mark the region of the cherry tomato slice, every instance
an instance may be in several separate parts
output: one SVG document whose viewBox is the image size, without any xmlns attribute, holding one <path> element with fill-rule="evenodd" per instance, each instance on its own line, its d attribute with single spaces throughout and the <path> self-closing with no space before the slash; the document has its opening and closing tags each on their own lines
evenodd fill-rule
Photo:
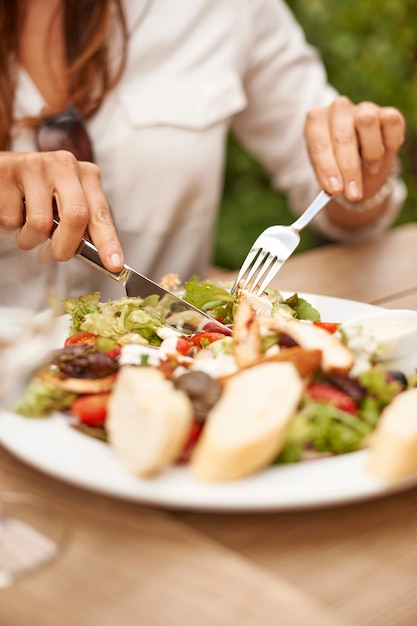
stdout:
<svg viewBox="0 0 417 626">
<path fill-rule="evenodd" d="M 176 347 L 176 351 L 182 355 L 186 355 L 189 351 L 193 345 L 191 341 L 187 338 L 179 337 L 177 340 Z"/>
<path fill-rule="evenodd" d="M 121 353 L 121 347 L 119 346 L 117 346 L 109 350 L 107 350 L 105 354 L 110 358 L 114 360 L 117 360 L 119 357 Z"/>
<path fill-rule="evenodd" d="M 318 321 L 313 324 L 317 326 L 321 328 L 322 328 L 332 334 L 336 332 L 340 326 L 340 323 L 334 322 L 322 322 Z"/>
<path fill-rule="evenodd" d="M 187 339 L 193 344 L 191 345 L 202 346 L 206 343 L 212 343 L 225 337 L 225 334 L 219 332 L 209 331 L 202 331 L 191 336 Z M 203 344 L 202 342 L 203 339 Z"/>
<path fill-rule="evenodd" d="M 214 322 L 207 322 L 204 326 L 202 330 L 205 332 L 211 332 L 222 333 L 226 336 L 230 336 L 232 333 L 231 329 L 224 327 L 224 329 L 220 327 Z M 222 322 L 222 319 L 217 321 Z"/>
<path fill-rule="evenodd" d="M 85 344 L 92 346 L 96 346 L 98 335 L 86 331 L 82 331 L 84 332 L 79 332 L 74 334 L 67 338 L 64 345 L 67 346 Z"/>
<path fill-rule="evenodd" d="M 189 432 L 188 437 L 178 458 L 176 463 L 185 463 L 189 461 L 190 457 L 195 445 L 199 438 L 203 427 L 203 423 L 194 421 Z"/>
<path fill-rule="evenodd" d="M 356 414 L 358 410 L 358 404 L 347 394 L 340 390 L 325 384 L 313 383 L 307 386 L 307 392 L 311 399 L 314 401 L 332 405 L 341 410 L 352 414 Z"/>
<path fill-rule="evenodd" d="M 102 392 L 104 393 L 81 395 L 70 405 L 70 411 L 83 423 L 90 426 L 100 426 L 104 425 L 107 415 L 107 409 L 110 393 L 106 392 Z"/>
</svg>

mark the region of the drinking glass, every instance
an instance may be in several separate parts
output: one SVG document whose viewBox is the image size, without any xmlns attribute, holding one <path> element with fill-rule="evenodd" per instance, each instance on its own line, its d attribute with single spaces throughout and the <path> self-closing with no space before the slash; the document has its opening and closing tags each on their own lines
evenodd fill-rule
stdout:
<svg viewBox="0 0 417 626">
<path fill-rule="evenodd" d="M 69 526 L 54 505 L 46 499 L 28 493 L 0 491 L 0 590 L 11 586 L 23 577 L 35 572 L 53 562 L 60 554 L 69 537 Z"/>
<path fill-rule="evenodd" d="M 24 575 L 36 571 L 56 559 L 68 537 L 68 523 L 49 500 L 32 494 L 15 492 L 4 492 L 0 491 L 0 588 L 9 587 Z M 55 309 L 49 305 L 44 308 L 44 300 L 40 310 L 0 305 L 0 417 L 24 386 L 34 371 L 47 357 L 57 339 L 55 331 L 57 327 Z"/>
</svg>

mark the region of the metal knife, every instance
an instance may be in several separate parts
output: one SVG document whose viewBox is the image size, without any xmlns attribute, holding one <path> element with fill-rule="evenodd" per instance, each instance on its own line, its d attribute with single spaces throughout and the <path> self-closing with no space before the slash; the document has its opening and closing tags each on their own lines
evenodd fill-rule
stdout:
<svg viewBox="0 0 417 626">
<path fill-rule="evenodd" d="M 202 329 L 206 325 L 210 323 L 211 328 L 217 328 L 219 332 L 230 335 L 232 330 L 196 307 L 144 276 L 140 274 L 127 265 L 118 273 L 114 273 L 105 268 L 100 259 L 97 248 L 85 238 L 83 238 L 75 254 L 111 278 L 122 284 L 125 288 L 127 296 L 144 298 L 151 295 L 157 295 L 161 298 L 169 299 L 173 314 L 166 318 L 167 324 L 178 329 L 177 323 L 179 316 L 184 320 L 184 333 L 195 332 Z M 54 218 L 54 223 L 55 227 L 59 224 L 58 220 Z"/>
</svg>

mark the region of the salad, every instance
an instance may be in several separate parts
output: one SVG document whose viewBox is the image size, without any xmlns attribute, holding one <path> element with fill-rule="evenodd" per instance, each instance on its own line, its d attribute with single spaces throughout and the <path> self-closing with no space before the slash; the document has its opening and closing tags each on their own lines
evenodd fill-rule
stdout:
<svg viewBox="0 0 417 626">
<path fill-rule="evenodd" d="M 414 380 L 399 372 L 388 372 L 374 362 L 372 353 L 360 355 L 361 371 L 354 368 L 359 355 L 351 350 L 337 323 L 322 322 L 318 311 L 296 294 L 285 300 L 278 291 L 269 290 L 260 297 L 243 292 L 233 296 L 223 287 L 193 278 L 184 285 L 183 298 L 222 322 L 226 327 L 223 333 L 207 324 L 203 329 L 195 328 L 186 313 L 173 310 L 168 303 L 153 295 L 144 299 L 127 297 L 103 303 L 98 292 L 63 301 L 70 319 L 69 334 L 63 347 L 54 352 L 49 362 L 38 371 L 13 407 L 14 411 L 28 417 L 45 417 L 55 411 L 65 412 L 71 426 L 110 445 L 129 471 L 143 477 L 154 475 L 175 463 L 187 463 L 196 478 L 203 480 L 233 480 L 261 470 L 271 464 L 293 463 L 354 451 L 366 446 L 383 410 L 401 393 L 415 384 Z"/>
</svg>

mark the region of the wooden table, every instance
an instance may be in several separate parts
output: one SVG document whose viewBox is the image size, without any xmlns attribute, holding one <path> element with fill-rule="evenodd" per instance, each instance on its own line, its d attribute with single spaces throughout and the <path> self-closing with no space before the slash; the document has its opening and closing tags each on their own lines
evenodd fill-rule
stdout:
<svg viewBox="0 0 417 626">
<path fill-rule="evenodd" d="M 209 514 L 186 512 L 165 512 L 96 495 L 62 483 L 41 474 L 2 451 L 0 455 L 0 488 L 27 491 L 49 498 L 71 522 L 71 538 L 60 559 L 53 565 L 12 588 L 0 592 L 0 626 L 147 626 L 230 625 L 299 625 L 411 626 L 417 623 L 417 597 L 415 592 L 417 568 L 417 489 L 377 500 L 341 507 L 307 511 L 253 514 Z M 296 256 L 285 265 L 274 285 L 281 290 L 301 291 L 348 298 L 395 308 L 417 308 L 417 226 L 409 225 L 394 230 L 382 239 L 354 246 L 333 245 Z"/>
</svg>

